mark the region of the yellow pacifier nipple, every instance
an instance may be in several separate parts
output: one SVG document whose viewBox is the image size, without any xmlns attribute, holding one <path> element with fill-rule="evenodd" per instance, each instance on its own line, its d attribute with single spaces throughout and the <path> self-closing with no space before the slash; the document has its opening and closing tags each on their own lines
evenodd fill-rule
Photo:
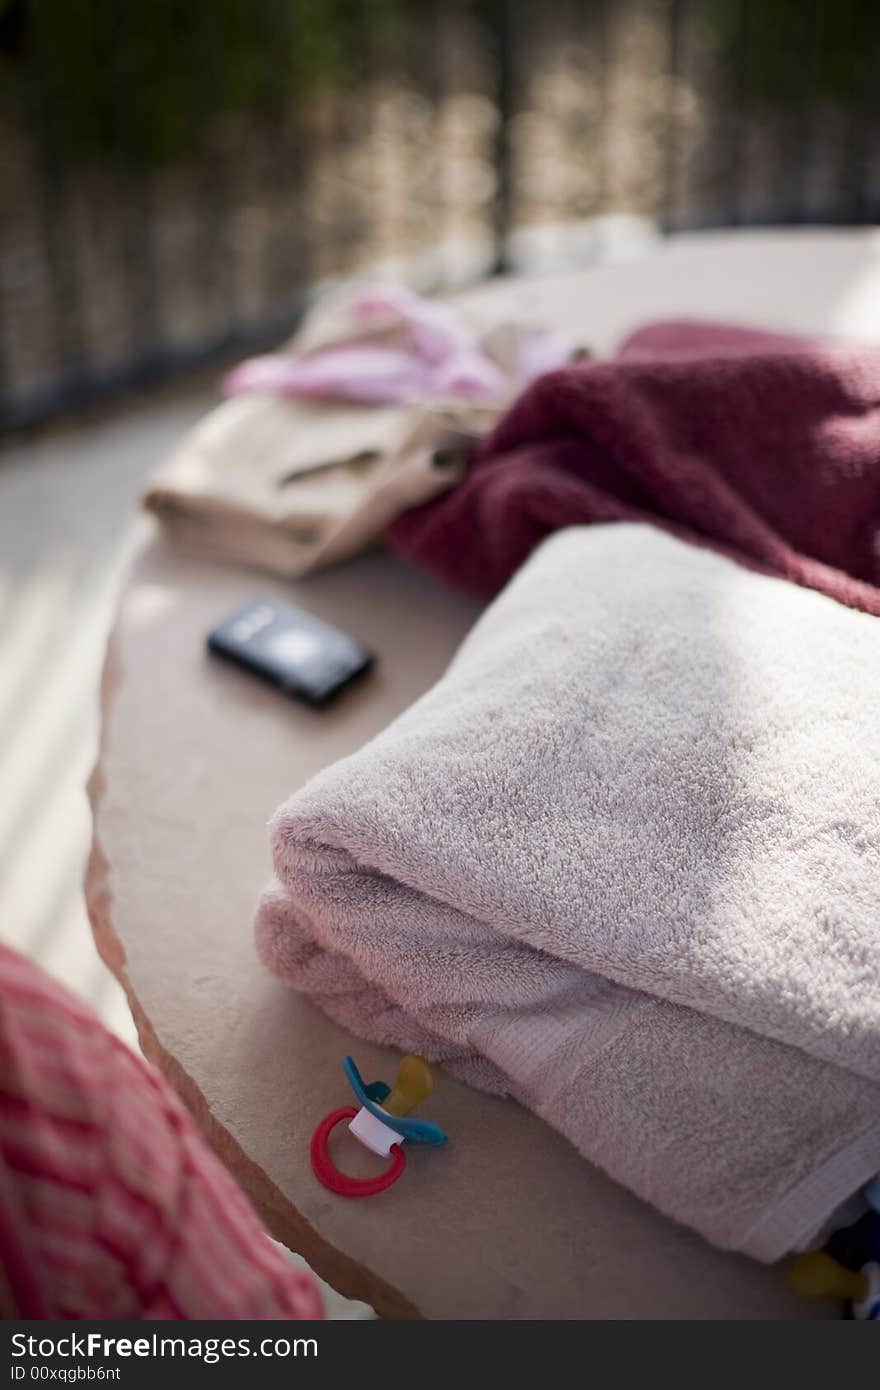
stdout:
<svg viewBox="0 0 880 1390">
<path fill-rule="evenodd" d="M 434 1083 L 431 1068 L 423 1057 L 415 1055 L 405 1055 L 401 1061 L 396 1082 L 390 1093 L 381 1103 L 383 1109 L 388 1113 L 399 1118 L 406 1116 L 433 1091 Z"/>
<path fill-rule="evenodd" d="M 796 1293 L 804 1296 L 827 1297 L 858 1303 L 866 1297 L 868 1292 L 868 1281 L 864 1274 L 848 1269 L 825 1252 L 811 1252 L 796 1256 L 791 1263 L 789 1270 L 789 1284 Z"/>
</svg>

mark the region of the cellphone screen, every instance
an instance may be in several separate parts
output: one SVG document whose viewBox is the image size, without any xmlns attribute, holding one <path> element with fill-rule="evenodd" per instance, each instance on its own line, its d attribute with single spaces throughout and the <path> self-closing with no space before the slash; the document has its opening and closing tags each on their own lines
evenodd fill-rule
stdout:
<svg viewBox="0 0 880 1390">
<path fill-rule="evenodd" d="M 356 639 L 292 605 L 274 599 L 259 597 L 251 600 L 218 623 L 208 635 L 207 644 L 211 651 L 313 704 L 323 704 L 353 679 L 367 670 L 374 660 L 372 654 Z"/>
</svg>

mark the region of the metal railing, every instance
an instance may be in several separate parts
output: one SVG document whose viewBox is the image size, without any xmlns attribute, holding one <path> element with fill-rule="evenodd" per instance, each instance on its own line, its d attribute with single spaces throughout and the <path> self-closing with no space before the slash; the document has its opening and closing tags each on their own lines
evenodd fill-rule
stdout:
<svg viewBox="0 0 880 1390">
<path fill-rule="evenodd" d="M 794 222 L 865 223 L 880 218 L 880 4 L 868 0 L 210 0 L 0 0 L 0 426 L 21 425 L 199 362 L 268 344 L 290 329 L 313 285 L 381 263 L 434 287 L 509 268 L 530 230 L 586 226 L 608 212 L 632 213 L 667 229 Z"/>
</svg>

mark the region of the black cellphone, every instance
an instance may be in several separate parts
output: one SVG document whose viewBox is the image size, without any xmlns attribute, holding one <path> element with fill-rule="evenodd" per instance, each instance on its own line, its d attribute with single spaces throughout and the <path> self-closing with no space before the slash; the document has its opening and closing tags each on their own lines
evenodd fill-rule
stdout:
<svg viewBox="0 0 880 1390">
<path fill-rule="evenodd" d="M 210 651 L 249 670 L 254 674 L 315 706 L 322 705 L 373 664 L 373 655 L 357 640 L 296 607 L 272 598 L 257 597 L 250 600 L 218 623 L 208 634 L 207 645 Z"/>
</svg>

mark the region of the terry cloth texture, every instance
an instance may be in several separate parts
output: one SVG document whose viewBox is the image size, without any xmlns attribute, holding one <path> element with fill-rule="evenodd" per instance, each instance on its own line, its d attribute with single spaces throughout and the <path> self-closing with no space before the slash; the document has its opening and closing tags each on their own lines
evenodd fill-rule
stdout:
<svg viewBox="0 0 880 1390">
<path fill-rule="evenodd" d="M 633 335 L 615 359 L 564 368 L 544 375 L 525 390 L 478 450 L 465 480 L 450 494 L 406 513 L 391 527 L 390 538 L 402 553 L 456 585 L 486 597 L 495 594 L 543 537 L 562 526 L 596 521 L 647 520 L 869 612 L 880 611 L 880 348 L 835 345 L 713 324 L 672 322 L 652 325 Z"/>
<path fill-rule="evenodd" d="M 770 1260 L 810 1238 L 834 1209 L 880 1167 L 880 723 L 880 627 L 874 619 L 643 525 L 568 528 L 545 543 L 478 622 L 438 684 L 360 751 L 319 774 L 277 812 L 271 828 L 276 876 L 257 912 L 257 948 L 268 967 L 357 1034 L 442 1061 L 463 1078 L 529 1105 L 621 1183 L 717 1244 Z"/>
</svg>

